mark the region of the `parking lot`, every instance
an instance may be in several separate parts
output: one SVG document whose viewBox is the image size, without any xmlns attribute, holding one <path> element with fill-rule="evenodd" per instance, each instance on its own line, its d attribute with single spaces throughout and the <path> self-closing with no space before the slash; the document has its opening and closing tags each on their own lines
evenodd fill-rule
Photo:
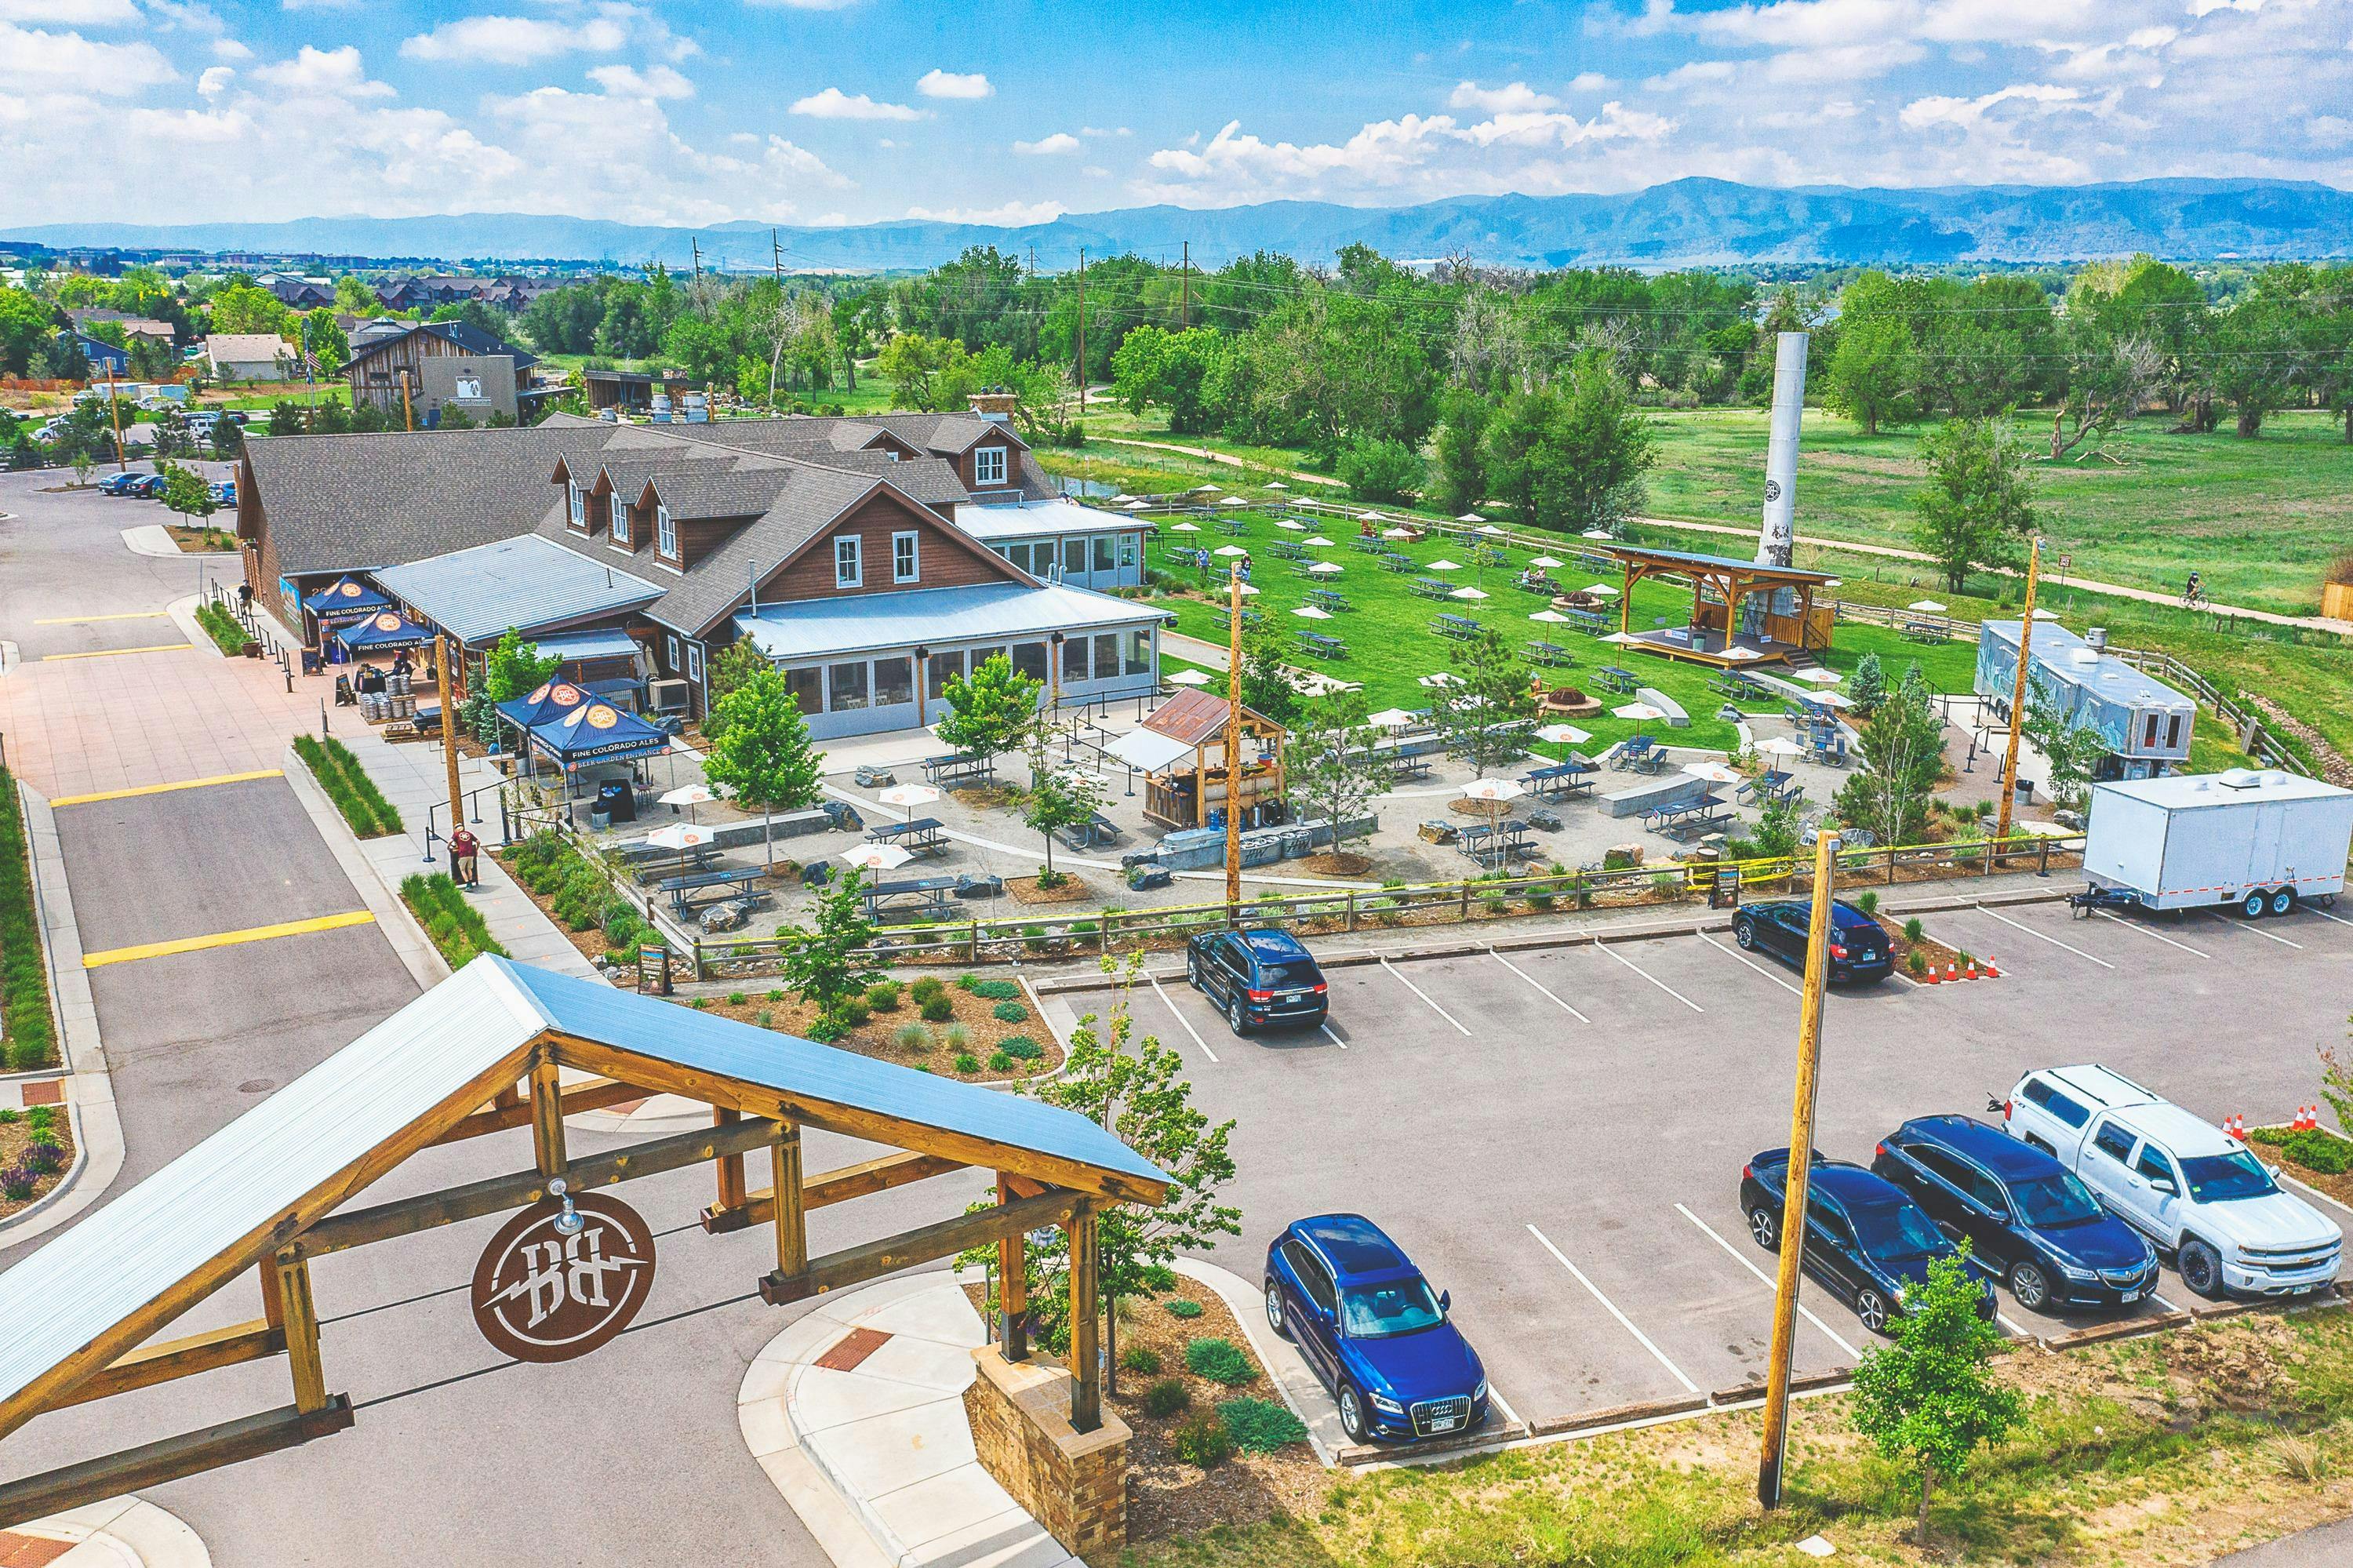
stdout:
<svg viewBox="0 0 2353 1568">
<path fill-rule="evenodd" d="M 1762 1377 L 1769 1334 L 1773 1258 L 1748 1237 L 1736 1195 L 1743 1162 L 1757 1150 L 1787 1144 L 1799 988 L 1795 971 L 1736 948 L 1727 932 L 1689 928 L 1673 935 L 1417 959 L 1409 932 L 1369 963 L 1328 955 L 1333 1014 L 1325 1030 L 1238 1037 L 1180 978 L 1139 988 L 1137 1022 L 1184 1054 L 1204 1110 L 1233 1118 L 1245 1235 L 1219 1250 L 1219 1261 L 1255 1280 L 1268 1239 L 1293 1217 L 1329 1210 L 1364 1211 L 1390 1231 L 1453 1300 L 1457 1319 L 1487 1361 L 1503 1419 L 1545 1424 L 1618 1404 L 1732 1390 Z M 1833 994 L 1826 1017 L 1817 1146 L 1831 1157 L 1869 1164 L 1878 1138 L 1912 1116 L 1984 1110 L 2031 1067 L 2098 1059 L 2213 1120 L 2283 1121 L 2317 1096 L 2316 1047 L 2342 1042 L 2353 959 L 2353 915 L 2311 909 L 2256 924 L 2221 913 L 2159 921 L 2072 918 L 2063 903 L 2027 902 L 1927 914 L 1929 934 L 2000 963 L 2001 978 L 1930 987 L 1902 980 Z M 1850 1367 L 1871 1339 L 1844 1301 L 1810 1281 L 1795 1350 L 1799 1374 Z M 2003 1291 L 2000 1320 L 2012 1335 L 2057 1336 L 2103 1319 L 2029 1313 Z M 2143 1316 L 2194 1302 L 2169 1267 Z"/>
</svg>

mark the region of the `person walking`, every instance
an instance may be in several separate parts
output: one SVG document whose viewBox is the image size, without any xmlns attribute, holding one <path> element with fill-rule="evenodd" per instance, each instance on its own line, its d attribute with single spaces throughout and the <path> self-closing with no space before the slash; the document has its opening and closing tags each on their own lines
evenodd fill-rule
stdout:
<svg viewBox="0 0 2353 1568">
<path fill-rule="evenodd" d="M 462 823 L 455 827 L 448 839 L 451 856 L 453 880 L 470 890 L 479 888 L 478 872 L 480 843 Z"/>
</svg>

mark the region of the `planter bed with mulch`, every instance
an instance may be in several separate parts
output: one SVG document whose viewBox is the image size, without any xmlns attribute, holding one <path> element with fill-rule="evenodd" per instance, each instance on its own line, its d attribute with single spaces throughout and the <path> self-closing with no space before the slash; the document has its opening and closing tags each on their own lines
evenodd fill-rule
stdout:
<svg viewBox="0 0 2353 1568">
<path fill-rule="evenodd" d="M 1060 1044 L 1016 981 L 965 976 L 976 990 L 934 976 L 913 983 L 934 986 L 949 1017 L 927 1019 L 912 985 L 892 980 L 869 990 L 866 1018 L 832 1044 L 842 1049 L 968 1082 L 996 1082 L 1030 1078 L 1059 1069 L 1063 1056 Z M 745 987 L 673 997 L 683 1005 L 807 1039 L 818 1020 L 815 1007 L 778 987 Z M 960 1050 L 950 1044 L 950 1032 L 960 1028 L 966 1039 Z M 877 1005 L 895 992 L 892 1006 Z M 913 1043 L 915 1031 L 923 1032 L 923 1044 Z"/>
<path fill-rule="evenodd" d="M 75 1150 L 70 1120 L 62 1107 L 40 1106 L 19 1111 L 0 1111 L 0 1216 L 15 1213 L 41 1200 L 72 1168 Z"/>
</svg>

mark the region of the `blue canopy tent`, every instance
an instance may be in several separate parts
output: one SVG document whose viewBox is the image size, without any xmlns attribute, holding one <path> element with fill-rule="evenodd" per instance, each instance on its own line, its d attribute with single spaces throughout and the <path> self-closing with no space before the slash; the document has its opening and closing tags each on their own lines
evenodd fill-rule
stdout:
<svg viewBox="0 0 2353 1568">
<path fill-rule="evenodd" d="M 355 619 L 391 608 L 392 601 L 381 592 L 353 577 L 346 577 L 302 600 L 302 609 L 324 625 Z"/>
<path fill-rule="evenodd" d="M 658 754 L 667 749 L 670 736 L 650 724 L 606 702 L 587 702 L 554 717 L 531 726 L 527 731 L 530 744 L 569 773 L 586 763 L 613 761 Z"/>
<path fill-rule="evenodd" d="M 436 632 L 389 609 L 366 619 L 338 627 L 333 633 L 334 640 L 355 656 L 427 646 L 434 642 Z"/>
<path fill-rule="evenodd" d="M 543 684 L 525 696 L 510 699 L 496 705 L 501 720 L 526 731 L 542 723 L 558 718 L 591 700 L 595 694 L 578 683 L 555 680 Z"/>
</svg>

